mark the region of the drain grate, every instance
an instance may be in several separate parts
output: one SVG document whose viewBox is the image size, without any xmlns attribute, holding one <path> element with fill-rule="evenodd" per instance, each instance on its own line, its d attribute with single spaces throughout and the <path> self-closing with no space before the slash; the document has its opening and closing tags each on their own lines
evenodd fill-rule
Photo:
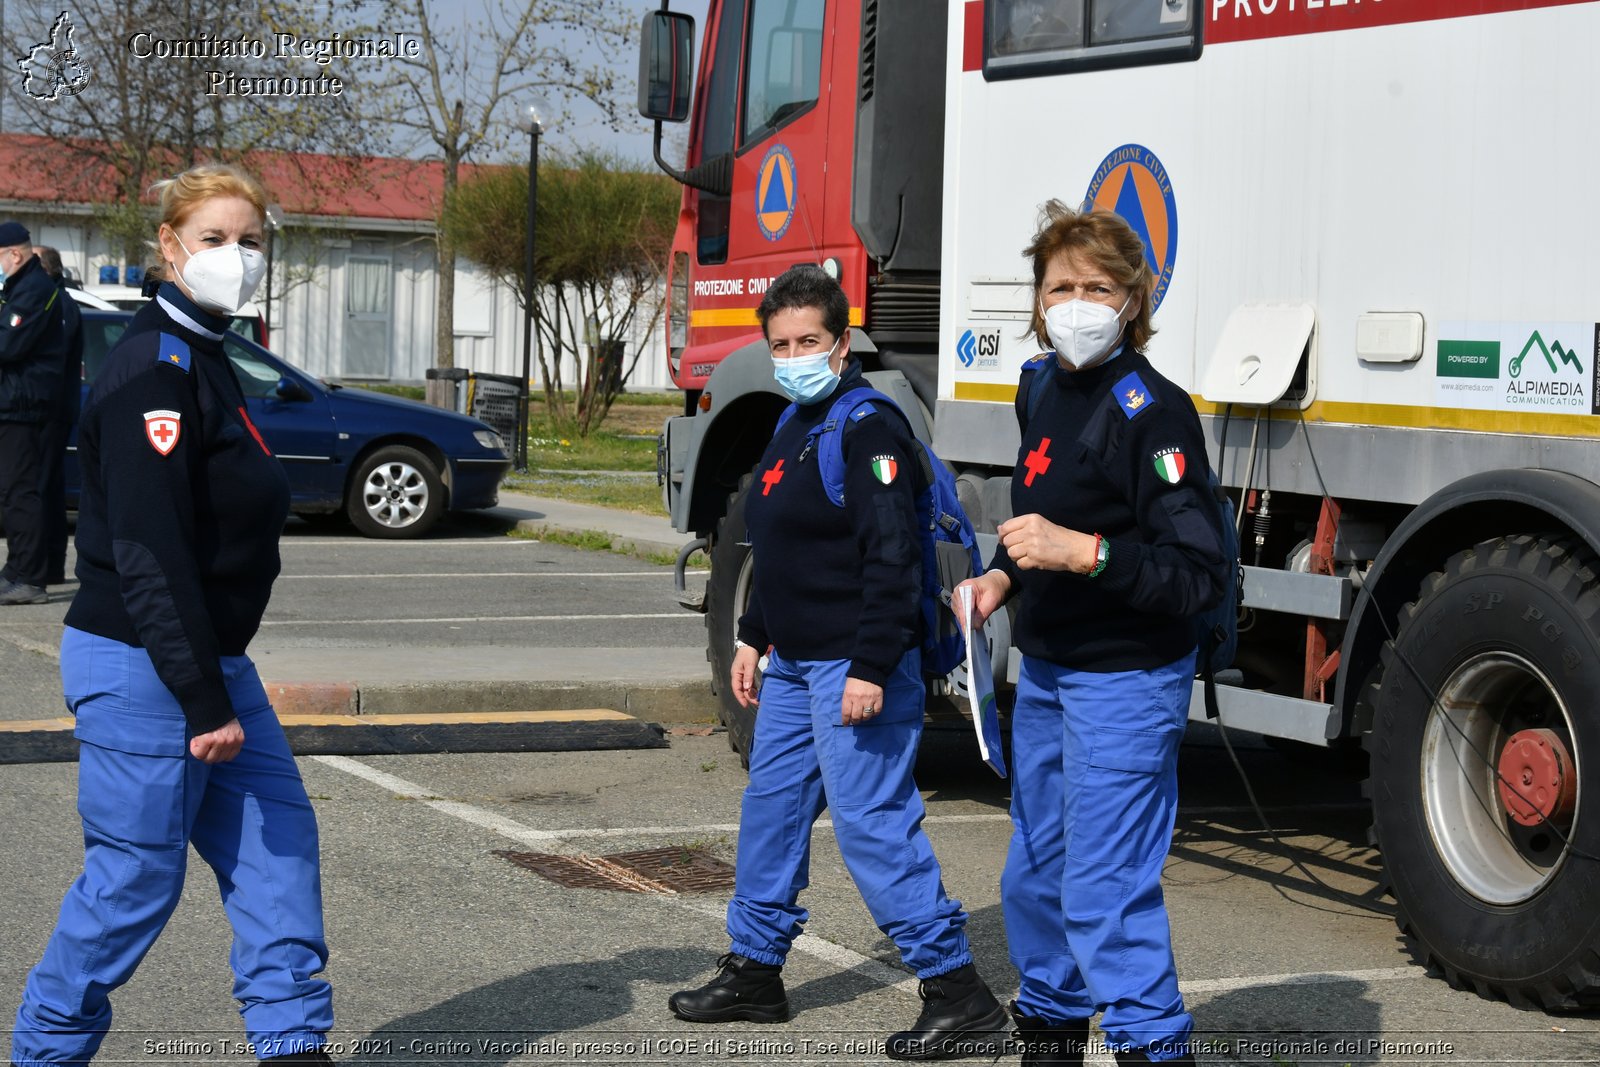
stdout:
<svg viewBox="0 0 1600 1067">
<path fill-rule="evenodd" d="M 563 887 L 672 895 L 679 893 L 705 893 L 731 888 L 734 883 L 734 867 L 697 848 L 669 847 L 606 856 L 564 855 L 497 850 L 496 854 Z"/>
</svg>

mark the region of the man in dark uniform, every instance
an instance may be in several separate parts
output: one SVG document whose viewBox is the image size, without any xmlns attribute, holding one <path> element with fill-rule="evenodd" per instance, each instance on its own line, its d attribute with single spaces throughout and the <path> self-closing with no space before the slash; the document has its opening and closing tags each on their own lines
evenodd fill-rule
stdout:
<svg viewBox="0 0 1600 1067">
<path fill-rule="evenodd" d="M 45 541 L 45 522 L 40 491 L 47 424 L 59 406 L 60 382 L 67 349 L 65 325 L 58 304 L 66 298 L 35 256 L 28 230 L 15 220 L 0 224 L 0 268 L 7 282 L 0 303 L 0 506 L 8 547 L 0 605 L 45 603 L 48 562 Z"/>
<path fill-rule="evenodd" d="M 57 404 L 45 426 L 40 482 L 46 561 L 46 585 L 57 585 L 66 582 L 65 564 L 68 539 L 66 512 L 64 463 L 67 444 L 78 418 L 82 389 L 83 334 L 82 319 L 77 303 L 65 289 L 69 288 L 59 251 L 50 246 L 33 246 L 41 265 L 60 290 L 56 303 L 62 319 L 66 345 Z"/>
</svg>

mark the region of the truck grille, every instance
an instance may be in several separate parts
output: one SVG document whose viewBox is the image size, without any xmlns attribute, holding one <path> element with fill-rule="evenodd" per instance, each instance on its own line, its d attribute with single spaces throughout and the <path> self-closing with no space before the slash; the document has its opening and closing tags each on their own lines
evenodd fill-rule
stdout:
<svg viewBox="0 0 1600 1067">
<path fill-rule="evenodd" d="M 939 308 L 939 286 L 935 283 L 890 282 L 878 285 L 869 296 L 866 314 L 866 327 L 876 343 L 892 342 L 933 343 L 937 340 Z"/>
</svg>

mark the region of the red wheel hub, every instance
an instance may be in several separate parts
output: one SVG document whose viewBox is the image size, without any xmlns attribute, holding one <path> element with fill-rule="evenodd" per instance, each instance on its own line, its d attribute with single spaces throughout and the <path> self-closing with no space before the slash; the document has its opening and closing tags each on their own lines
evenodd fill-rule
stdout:
<svg viewBox="0 0 1600 1067">
<path fill-rule="evenodd" d="M 1571 755 L 1560 736 L 1548 729 L 1528 729 L 1514 734 L 1503 748 L 1498 764 L 1498 785 L 1501 801 L 1510 817 L 1520 825 L 1532 827 L 1570 815 L 1575 806 L 1577 783 L 1576 771 Z"/>
</svg>

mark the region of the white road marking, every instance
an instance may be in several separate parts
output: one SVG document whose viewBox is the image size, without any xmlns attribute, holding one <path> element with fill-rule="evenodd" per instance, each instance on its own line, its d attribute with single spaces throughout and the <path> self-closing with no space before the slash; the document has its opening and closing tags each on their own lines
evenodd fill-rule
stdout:
<svg viewBox="0 0 1600 1067">
<path fill-rule="evenodd" d="M 297 627 L 322 626 L 435 624 L 440 623 L 462 624 L 471 623 L 588 621 L 597 620 L 642 620 L 673 619 L 692 621 L 698 626 L 704 625 L 702 616 L 682 610 L 669 613 L 618 614 L 580 614 L 558 615 L 441 617 L 377 619 L 373 618 L 296 620 L 264 620 L 261 626 L 292 626 Z"/>
<path fill-rule="evenodd" d="M 13 645 L 23 651 L 42 655 L 52 659 L 59 659 L 59 644 L 53 644 L 39 641 L 14 633 L 0 633 L 0 638 Z"/>
<path fill-rule="evenodd" d="M 371 547 L 388 549 L 410 547 L 450 546 L 454 545 L 503 546 L 540 546 L 545 543 L 531 539 L 511 538 L 477 539 L 470 538 L 422 540 L 394 539 L 372 539 L 357 537 L 345 539 L 317 539 L 285 537 L 280 540 L 280 547 L 308 546 Z"/>
<path fill-rule="evenodd" d="M 370 782 L 402 798 L 417 800 L 429 807 L 522 844 L 546 847 L 573 838 L 599 838 L 654 834 L 699 835 L 709 832 L 737 832 L 737 824 L 712 824 L 693 827 L 646 827 L 597 829 L 539 830 L 470 804 L 440 799 L 422 786 L 343 756 L 313 756 L 309 759 Z M 1179 986 L 1185 995 L 1226 993 L 1260 987 L 1410 980 L 1428 977 L 1423 967 L 1404 967 L 1261 975 L 1181 981 Z M 792 944 L 794 949 L 913 996 L 917 993 L 917 980 L 903 971 L 806 931 Z M 725 917 L 725 906 L 713 901 L 681 896 L 656 898 L 720 922 Z M 963 823 L 1008 821 L 1010 816 L 999 814 L 928 816 L 924 823 Z M 829 820 L 821 819 L 816 826 L 832 826 Z"/>
<path fill-rule="evenodd" d="M 583 832 L 539 830 L 469 804 L 438 799 L 423 787 L 343 756 L 313 756 L 307 758 L 366 780 L 403 798 L 417 800 L 429 807 L 522 844 L 545 845 L 573 836 L 584 836 Z M 894 987 L 915 997 L 918 979 L 881 962 L 805 931 L 793 944 L 793 949 L 834 964 L 842 969 L 856 972 L 880 984 Z M 726 905 L 680 896 L 655 898 L 667 903 L 721 921 L 726 915 Z"/>
<path fill-rule="evenodd" d="M 1186 994 L 1232 992 L 1252 988 L 1272 986 L 1328 984 L 1346 982 L 1376 982 L 1427 978 L 1427 971 L 1419 966 L 1304 973 L 1292 973 L 1203 980 L 1180 981 L 1180 989 Z"/>
<path fill-rule="evenodd" d="M 297 581 L 387 579 L 507 578 L 561 578 L 588 579 L 623 578 L 649 578 L 663 580 L 673 578 L 672 572 L 666 568 L 641 572 L 564 572 L 552 571 L 530 572 L 422 572 L 359 574 L 331 574 L 327 575 L 309 574 L 280 575 L 278 581 Z M 685 572 L 687 577 L 705 577 L 710 571 L 692 570 Z"/>
</svg>

